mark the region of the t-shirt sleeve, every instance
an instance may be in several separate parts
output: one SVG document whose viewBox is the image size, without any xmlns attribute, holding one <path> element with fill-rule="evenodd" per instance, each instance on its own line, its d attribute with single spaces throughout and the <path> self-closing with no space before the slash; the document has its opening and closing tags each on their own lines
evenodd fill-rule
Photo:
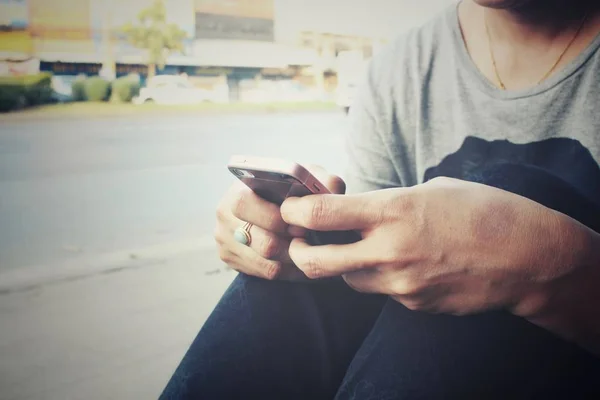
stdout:
<svg viewBox="0 0 600 400">
<path fill-rule="evenodd" d="M 366 75 L 358 89 L 349 112 L 349 129 L 345 140 L 346 148 L 346 165 L 344 177 L 347 185 L 347 193 L 357 193 L 402 186 L 389 150 L 392 121 L 389 121 L 388 113 L 381 98 L 381 80 L 382 63 L 386 59 L 374 59 L 370 64 Z"/>
</svg>

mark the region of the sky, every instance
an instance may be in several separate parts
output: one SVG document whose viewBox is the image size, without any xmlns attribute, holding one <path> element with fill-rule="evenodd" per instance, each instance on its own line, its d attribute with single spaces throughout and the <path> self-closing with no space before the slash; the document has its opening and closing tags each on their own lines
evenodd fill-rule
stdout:
<svg viewBox="0 0 600 400">
<path fill-rule="evenodd" d="M 276 35 L 284 41 L 289 39 L 296 31 L 303 30 L 330 31 L 336 33 L 361 36 L 389 38 L 402 31 L 424 22 L 456 0 L 275 0 L 275 18 L 277 22 Z"/>
</svg>

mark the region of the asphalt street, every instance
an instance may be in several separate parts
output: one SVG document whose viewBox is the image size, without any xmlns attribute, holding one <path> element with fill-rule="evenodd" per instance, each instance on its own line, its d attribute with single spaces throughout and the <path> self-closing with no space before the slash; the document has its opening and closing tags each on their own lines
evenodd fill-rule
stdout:
<svg viewBox="0 0 600 400">
<path fill-rule="evenodd" d="M 102 254 L 203 237 L 212 233 L 214 224 L 214 210 L 220 196 L 234 179 L 224 167 L 232 154 L 264 155 L 320 164 L 340 173 L 340 158 L 345 119 L 341 112 L 307 113 L 200 116 L 164 116 L 64 121 L 50 120 L 0 122 L 0 271 L 31 266 L 55 265 L 71 260 L 90 259 Z"/>
<path fill-rule="evenodd" d="M 156 398 L 235 273 L 224 266 L 217 257 L 212 237 L 215 207 L 224 190 L 235 180 L 224 167 L 231 154 L 248 154 L 278 157 L 322 165 L 337 175 L 343 173 L 343 137 L 347 121 L 342 113 L 310 113 L 182 116 L 161 116 L 84 120 L 0 120 L 0 400 L 137 399 Z"/>
</svg>

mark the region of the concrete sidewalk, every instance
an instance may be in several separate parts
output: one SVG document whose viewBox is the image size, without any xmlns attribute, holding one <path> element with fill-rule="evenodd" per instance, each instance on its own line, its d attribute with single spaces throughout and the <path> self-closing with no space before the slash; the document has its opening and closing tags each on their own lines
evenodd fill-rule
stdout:
<svg viewBox="0 0 600 400">
<path fill-rule="evenodd" d="M 213 248 L 207 247 L 195 250 L 139 262 L 132 267 L 95 269 L 90 275 L 73 275 L 62 280 L 36 284 L 0 294 L 0 399 L 9 400 L 41 399 L 47 400 L 92 399 L 153 399 L 157 397 L 194 337 L 235 274 L 222 265 Z"/>
</svg>

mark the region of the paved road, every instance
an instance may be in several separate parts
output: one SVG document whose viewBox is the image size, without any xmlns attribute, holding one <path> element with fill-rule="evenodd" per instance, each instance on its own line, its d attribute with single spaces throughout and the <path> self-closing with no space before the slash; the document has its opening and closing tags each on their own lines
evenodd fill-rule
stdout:
<svg viewBox="0 0 600 400">
<path fill-rule="evenodd" d="M 137 120 L 0 122 L 0 400 L 155 399 L 235 273 L 226 269 L 216 256 L 212 239 L 214 207 L 220 195 L 233 180 L 224 167 L 231 153 L 245 153 L 292 158 L 301 162 L 322 164 L 335 173 L 342 173 L 343 160 L 335 150 L 341 146 L 346 120 L 336 113 L 216 116 L 175 118 L 158 116 Z"/>
<path fill-rule="evenodd" d="M 230 155 L 236 153 L 274 156 L 324 164 L 335 170 L 340 168 L 339 156 L 332 157 L 343 139 L 344 119 L 342 113 L 333 113 L 166 117 L 64 121 L 0 122 L 0 271 L 28 266 L 51 265 L 69 260 L 94 257 L 102 254 L 184 240 L 211 234 L 213 227 L 213 211 L 220 195 L 233 180 L 224 167 Z"/>
</svg>

